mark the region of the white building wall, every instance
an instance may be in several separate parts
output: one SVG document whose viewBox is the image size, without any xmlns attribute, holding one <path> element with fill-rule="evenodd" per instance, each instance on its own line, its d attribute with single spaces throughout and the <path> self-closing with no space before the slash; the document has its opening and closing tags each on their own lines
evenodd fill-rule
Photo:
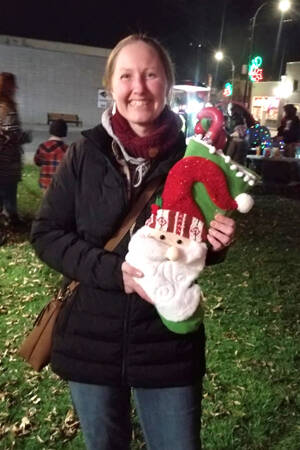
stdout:
<svg viewBox="0 0 300 450">
<path fill-rule="evenodd" d="M 292 91 L 287 100 L 286 103 L 291 103 L 296 105 L 298 109 L 298 113 L 299 113 L 300 107 L 300 62 L 288 62 L 286 65 L 286 73 L 287 81 L 290 83 L 291 87 L 291 91 Z"/>
<path fill-rule="evenodd" d="M 263 81 L 261 82 L 256 82 L 252 83 L 252 97 L 257 96 L 274 96 L 275 94 L 275 89 L 278 88 L 280 82 L 276 81 L 269 81 L 265 82 Z"/>
<path fill-rule="evenodd" d="M 17 100 L 22 123 L 47 124 L 47 112 L 56 112 L 78 114 L 83 123 L 83 127 L 88 127 L 98 123 L 103 110 L 97 107 L 98 88 L 102 88 L 102 79 L 107 56 L 110 50 L 83 46 L 4 36 L 0 36 L 0 72 L 11 72 L 16 75 L 18 84 Z"/>
</svg>

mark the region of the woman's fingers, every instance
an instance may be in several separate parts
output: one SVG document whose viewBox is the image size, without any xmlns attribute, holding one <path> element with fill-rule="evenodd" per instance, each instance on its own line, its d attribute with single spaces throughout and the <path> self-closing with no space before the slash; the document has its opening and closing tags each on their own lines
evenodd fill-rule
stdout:
<svg viewBox="0 0 300 450">
<path fill-rule="evenodd" d="M 209 233 L 207 236 L 207 239 L 211 245 L 213 251 L 219 251 L 223 249 L 226 245 L 222 243 L 217 239 L 211 235 Z"/>
<path fill-rule="evenodd" d="M 233 235 L 235 231 L 235 222 L 234 220 L 230 218 L 220 214 L 216 214 L 215 218 L 214 219 L 211 223 L 211 227 L 221 232 L 226 235 L 230 236 L 234 236 Z"/>
<path fill-rule="evenodd" d="M 130 294 L 135 292 L 146 301 L 152 304 L 153 303 L 142 287 L 138 284 L 134 278 L 140 278 L 144 276 L 143 273 L 126 262 L 124 262 L 121 267 L 123 275 L 123 281 L 125 293 Z"/>
<path fill-rule="evenodd" d="M 215 218 L 211 221 L 209 231 L 208 229 L 208 234 L 207 238 L 210 243 L 215 251 L 218 251 L 229 245 L 233 242 L 235 233 L 235 221 L 230 218 L 220 214 L 216 214 Z"/>
<path fill-rule="evenodd" d="M 144 276 L 142 272 L 136 268 L 132 266 L 125 261 L 122 265 L 121 268 L 122 272 L 127 274 L 128 275 L 132 277 L 135 277 L 140 278 Z"/>
</svg>

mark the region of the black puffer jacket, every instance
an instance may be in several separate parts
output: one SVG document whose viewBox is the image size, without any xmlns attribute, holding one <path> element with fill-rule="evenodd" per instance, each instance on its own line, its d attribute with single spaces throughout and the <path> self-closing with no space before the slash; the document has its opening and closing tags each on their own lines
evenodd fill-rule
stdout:
<svg viewBox="0 0 300 450">
<path fill-rule="evenodd" d="M 80 286 L 72 301 L 65 306 L 57 322 L 52 355 L 52 369 L 65 379 L 88 383 L 111 385 L 128 385 L 138 387 L 157 387 L 186 385 L 195 382 L 204 372 L 204 331 L 202 327 L 196 334 L 180 335 L 171 332 L 163 325 L 154 307 L 135 294 L 125 295 L 122 281 L 121 268 L 127 249 L 129 236 L 125 237 L 114 252 L 103 251 L 104 244 L 119 226 L 129 209 L 124 181 L 111 150 L 111 139 L 101 125 L 83 134 L 84 138 L 70 148 L 51 185 L 32 229 L 32 242 L 37 253 L 47 264 L 71 279 L 80 281 Z M 152 168 L 144 183 L 161 174 L 166 174 L 176 161 L 182 157 L 185 149 L 184 139 L 181 134 L 176 146 L 164 160 Z M 137 221 L 136 228 L 142 226 L 150 213 L 150 202 Z"/>
</svg>

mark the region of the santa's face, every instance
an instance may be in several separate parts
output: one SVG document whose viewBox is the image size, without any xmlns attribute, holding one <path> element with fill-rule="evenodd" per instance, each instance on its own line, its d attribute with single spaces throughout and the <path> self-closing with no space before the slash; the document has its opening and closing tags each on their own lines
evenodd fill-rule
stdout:
<svg viewBox="0 0 300 450">
<path fill-rule="evenodd" d="M 129 244 L 129 251 L 126 257 L 128 263 L 142 271 L 145 276 L 135 279 L 143 288 L 149 296 L 161 314 L 166 318 L 174 321 L 183 320 L 191 315 L 196 309 L 200 300 L 200 288 L 195 282 L 204 267 L 207 250 L 207 245 L 203 242 L 197 242 L 168 232 L 164 232 L 144 226 L 133 235 Z"/>
<path fill-rule="evenodd" d="M 203 242 L 197 242 L 170 232 L 166 232 L 144 226 L 132 237 L 135 244 L 135 249 L 139 249 L 140 259 L 155 261 L 159 262 L 166 261 L 175 261 L 181 264 L 204 264 L 207 250 L 207 245 Z M 130 243 L 129 250 L 132 248 L 133 243 Z"/>
<path fill-rule="evenodd" d="M 161 243 L 161 248 L 163 252 L 165 249 L 165 257 L 171 261 L 175 261 L 179 259 L 182 259 L 190 246 L 191 242 L 188 238 L 182 237 L 170 232 L 162 232 L 158 230 L 150 228 L 149 234 L 149 238 L 152 238 L 156 240 Z"/>
</svg>

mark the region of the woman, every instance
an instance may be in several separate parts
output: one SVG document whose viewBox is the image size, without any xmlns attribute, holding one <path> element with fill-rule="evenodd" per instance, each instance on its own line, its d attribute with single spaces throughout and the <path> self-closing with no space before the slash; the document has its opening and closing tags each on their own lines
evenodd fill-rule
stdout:
<svg viewBox="0 0 300 450">
<path fill-rule="evenodd" d="M 101 125 L 83 133 L 83 140 L 72 145 L 54 177 L 32 230 L 32 242 L 39 256 L 51 266 L 69 278 L 80 281 L 79 287 L 71 302 L 64 309 L 57 322 L 51 362 L 53 370 L 69 382 L 72 398 L 79 416 L 87 447 L 91 449 L 128 449 L 130 438 L 130 389 L 133 388 L 136 405 L 148 448 L 153 449 L 191 450 L 200 448 L 200 426 L 201 380 L 205 370 L 204 353 L 204 331 L 202 326 L 196 333 L 180 335 L 170 332 L 162 323 L 150 300 L 133 278 L 143 276 L 139 269 L 129 266 L 124 260 L 130 237 L 126 236 L 113 253 L 103 250 L 103 246 L 118 227 L 138 194 L 149 181 L 159 175 L 167 176 L 169 170 L 185 152 L 185 139 L 180 130 L 182 122 L 166 105 L 174 80 L 172 65 L 167 54 L 157 41 L 143 35 L 132 35 L 119 42 L 108 58 L 105 75 L 105 83 L 115 102 L 115 115 L 110 109 L 103 114 Z M 214 251 L 221 250 L 231 242 L 234 232 L 234 220 L 218 215 L 209 230 L 209 241 Z M 149 216 L 152 200 L 137 220 L 134 231 L 141 226 Z"/>
<path fill-rule="evenodd" d="M 284 156 L 289 157 L 295 157 L 296 147 L 296 143 L 300 141 L 300 123 L 299 119 L 297 115 L 297 111 L 296 107 L 292 104 L 287 104 L 283 107 L 284 111 L 284 117 L 282 118 L 280 127 L 278 129 L 278 133 L 277 137 L 278 141 L 283 140 L 285 144 Z"/>
<path fill-rule="evenodd" d="M 17 185 L 21 178 L 21 166 L 22 144 L 29 141 L 29 136 L 22 131 L 18 116 L 16 104 L 14 99 L 17 86 L 15 76 L 11 73 L 4 72 L 0 74 L 0 210 L 4 215 L 8 217 L 10 223 L 15 224 L 21 223 L 17 211 Z"/>
<path fill-rule="evenodd" d="M 241 115 L 235 114 L 232 117 L 232 123 L 234 124 L 233 131 L 230 135 L 230 140 L 226 150 L 226 155 L 230 156 L 232 160 L 237 162 L 242 165 L 244 165 L 247 152 L 248 148 L 245 137 L 246 135 L 247 127 L 244 119 Z"/>
</svg>

